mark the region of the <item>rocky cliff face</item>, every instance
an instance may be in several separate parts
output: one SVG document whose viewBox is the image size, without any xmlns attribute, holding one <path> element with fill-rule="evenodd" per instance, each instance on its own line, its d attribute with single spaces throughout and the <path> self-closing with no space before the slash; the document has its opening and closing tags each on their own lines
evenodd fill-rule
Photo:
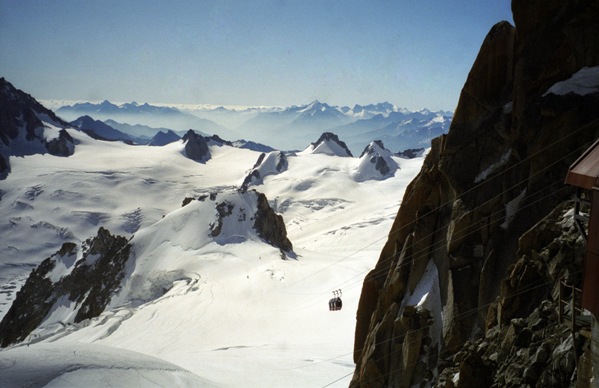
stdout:
<svg viewBox="0 0 599 388">
<path fill-rule="evenodd" d="M 469 339 L 480 337 L 493 326 L 530 315 L 535 305 L 513 306 L 492 304 L 501 293 L 505 278 L 520 278 L 522 284 L 540 277 L 544 269 L 526 262 L 518 263 L 518 241 L 534 225 L 573 194 L 573 189 L 563 184 L 568 167 L 599 135 L 599 92 L 558 94 L 549 92 L 551 86 L 570 77 L 582 68 L 599 65 L 599 5 L 586 1 L 535 1 L 513 0 L 512 7 L 516 28 L 504 21 L 495 25 L 487 36 L 465 84 L 448 134 L 435 139 L 420 173 L 407 189 L 387 242 L 374 269 L 366 276 L 357 314 L 354 359 L 357 365 L 351 386 L 404 386 L 436 379 L 441 359 L 451 358 Z M 413 313 L 405 306 L 421 281 L 430 262 L 437 268 L 441 302 L 439 308 L 443 308 L 442 339 L 438 347 L 431 345 L 430 340 L 412 342 L 420 345 L 407 348 L 401 344 L 406 337 L 401 322 Z M 412 325 L 407 334 L 422 331 L 422 338 L 435 336 L 434 324 L 426 320 Z M 547 290 L 539 290 L 533 299 L 537 302 L 547 297 Z M 496 316 L 499 311 L 503 316 L 493 321 L 488 323 L 487 315 Z M 416 310 L 426 315 L 423 306 Z"/>
<path fill-rule="evenodd" d="M 261 193 L 256 192 L 257 198 L 257 209 L 255 215 L 254 227 L 258 233 L 265 241 L 281 250 L 282 256 L 286 258 L 285 253 L 291 253 L 292 249 L 292 244 L 288 238 L 283 217 L 275 213 L 275 211 L 271 208 L 265 195 Z"/>
</svg>

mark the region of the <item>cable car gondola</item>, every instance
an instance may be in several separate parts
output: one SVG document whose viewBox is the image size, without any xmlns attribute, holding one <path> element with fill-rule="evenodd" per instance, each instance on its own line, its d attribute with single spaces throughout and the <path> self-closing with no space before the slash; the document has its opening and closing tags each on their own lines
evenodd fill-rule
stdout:
<svg viewBox="0 0 599 388">
<path fill-rule="evenodd" d="M 341 290 L 336 290 L 334 291 L 333 292 L 333 298 L 329 300 L 329 307 L 330 311 L 336 311 L 341 310 L 342 306 L 342 302 L 341 297 L 342 293 Z"/>
</svg>

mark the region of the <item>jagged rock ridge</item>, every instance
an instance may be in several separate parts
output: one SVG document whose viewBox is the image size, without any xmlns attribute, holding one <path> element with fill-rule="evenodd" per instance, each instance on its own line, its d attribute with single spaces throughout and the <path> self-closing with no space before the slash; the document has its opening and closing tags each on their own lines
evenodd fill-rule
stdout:
<svg viewBox="0 0 599 388">
<path fill-rule="evenodd" d="M 509 275 L 510 266 L 518 261 L 518 240 L 536 223 L 573 194 L 574 190 L 563 185 L 568 166 L 599 136 L 599 93 L 561 95 L 547 92 L 556 83 L 568 79 L 581 68 L 599 66 L 599 9 L 589 2 L 528 1 L 514 0 L 512 6 L 516 28 L 504 21 L 495 25 L 487 36 L 465 84 L 448 134 L 435 139 L 420 173 L 407 189 L 387 242 L 374 269 L 365 278 L 357 315 L 354 359 L 357 365 L 351 385 L 392 385 L 401 379 L 401 386 L 434 382 L 442 359 L 450 358 L 470 338 L 482 335 L 492 329 L 486 326 L 487 316 L 503 309 L 490 306 L 500 294 L 503 281 Z M 429 263 L 437 267 L 443 313 L 442 346 L 402 352 L 394 345 L 400 333 L 397 322 L 407 313 L 402 303 L 419 285 Z M 423 365 L 409 362 L 414 351 L 425 351 L 428 373 L 421 373 Z M 529 315 L 535 305 L 513 310 L 513 318 Z M 433 328 L 425 323 L 411 328 L 433 335 Z"/>
<path fill-rule="evenodd" d="M 31 96 L 16 88 L 4 78 L 0 78 L 0 180 L 5 179 L 10 171 L 9 156 L 24 156 L 39 153 L 48 153 L 55 156 L 69 156 L 73 154 L 75 149 L 75 142 L 66 129 L 69 125 L 39 103 Z"/>
<path fill-rule="evenodd" d="M 125 237 L 113 235 L 101 226 L 96 237 L 88 239 L 83 244 L 79 253 L 75 243 L 64 243 L 58 252 L 45 260 L 32 272 L 22 289 L 18 292 L 16 299 L 0 324 L 0 345 L 4 347 L 24 339 L 38 326 L 44 321 L 51 324 L 53 317 L 52 312 L 63 306 L 68 306 L 73 312 L 67 317 L 61 317 L 61 324 L 81 322 L 86 319 L 96 317 L 103 312 L 124 276 L 124 269 L 129 256 L 130 244 Z"/>
</svg>

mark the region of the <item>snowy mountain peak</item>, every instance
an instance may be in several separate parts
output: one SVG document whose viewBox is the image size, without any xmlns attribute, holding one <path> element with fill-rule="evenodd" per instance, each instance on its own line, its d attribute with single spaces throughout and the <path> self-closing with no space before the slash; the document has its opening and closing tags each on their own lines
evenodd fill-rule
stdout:
<svg viewBox="0 0 599 388">
<path fill-rule="evenodd" d="M 376 154 L 389 153 L 390 155 L 390 151 L 386 150 L 382 141 L 380 140 L 376 140 L 372 142 L 364 149 L 364 150 L 360 156 L 360 158 L 367 154 L 369 155 Z"/>
<path fill-rule="evenodd" d="M 306 154 L 324 154 L 332 156 L 353 157 L 352 153 L 347 147 L 345 143 L 338 138 L 338 136 L 330 132 L 324 132 L 320 137 L 317 142 L 311 144 L 301 153 Z"/>
<path fill-rule="evenodd" d="M 383 142 L 379 140 L 376 140 L 372 142 L 365 148 L 360 157 L 358 167 L 354 174 L 354 178 L 356 181 L 377 180 L 386 179 L 394 175 L 399 168 L 397 162 L 393 159 L 390 151 L 385 148 Z"/>
<path fill-rule="evenodd" d="M 377 114 L 381 114 L 386 117 L 389 113 L 397 110 L 395 106 L 388 102 L 382 102 L 382 103 L 363 105 L 356 104 L 351 110 L 348 110 L 352 116 L 363 118 L 371 117 Z"/>
<path fill-rule="evenodd" d="M 316 99 L 309 104 L 305 106 L 306 107 L 302 110 L 318 110 L 322 111 L 328 109 L 333 109 L 337 110 L 337 107 L 334 107 L 326 103 L 320 102 L 320 101 Z"/>
<path fill-rule="evenodd" d="M 272 152 L 260 154 L 258 160 L 245 178 L 241 186 L 241 191 L 246 191 L 250 185 L 258 185 L 263 183 L 263 180 L 266 176 L 278 174 L 286 170 L 288 166 L 288 162 L 284 153 L 280 151 L 272 151 Z"/>
</svg>

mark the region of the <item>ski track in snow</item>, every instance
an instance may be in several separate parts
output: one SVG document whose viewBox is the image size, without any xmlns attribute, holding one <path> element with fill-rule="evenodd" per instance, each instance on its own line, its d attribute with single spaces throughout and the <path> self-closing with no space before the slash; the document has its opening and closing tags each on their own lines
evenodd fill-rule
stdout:
<svg viewBox="0 0 599 388">
<path fill-rule="evenodd" d="M 80 242 L 95 235 L 101 225 L 114 233 L 133 238 L 135 257 L 127 271 L 130 281 L 139 281 L 136 297 L 127 299 L 125 291 L 134 284 L 123 284 L 122 292 L 101 316 L 76 324 L 57 323 L 35 330 L 25 343 L 0 351 L 1 379 L 27 384 L 47 373 L 62 376 L 52 384 L 84 384 L 104 378 L 113 383 L 139 384 L 138 377 L 165 386 L 322 386 L 339 379 L 335 386 L 347 386 L 354 366 L 352 358 L 355 315 L 364 276 L 375 265 L 408 183 L 419 172 L 423 157 L 412 160 L 393 158 L 401 168 L 390 178 L 378 181 L 356 182 L 353 177 L 360 160 L 317 154 L 288 155 L 288 169 L 265 177 L 262 184 L 249 187 L 265 193 L 272 207 L 283 217 L 298 260 L 281 260 L 279 251 L 242 233 L 233 233 L 228 240 L 208 239 L 208 223 L 213 222 L 216 212 L 203 213 L 204 205 L 213 207 L 225 198 L 224 193 L 236 190 L 261 153 L 232 147 L 211 147 L 212 159 L 201 165 L 182 156 L 182 144 L 178 142 L 162 147 L 128 146 L 124 144 L 95 141 L 80 133 L 71 133 L 79 141 L 74 155 L 68 158 L 39 155 L 11 159 L 12 171 L 0 188 L 0 317 L 4 315 L 32 268 L 57 251 L 65 241 Z M 329 313 L 327 303 L 333 289 L 343 288 L 344 310 Z M 204 202 L 181 209 L 183 198 L 205 196 Z M 127 368 L 116 381 L 107 377 L 117 363 Z M 139 363 L 122 357 L 139 355 Z M 71 356 L 72 349 L 86 356 Z"/>
</svg>

